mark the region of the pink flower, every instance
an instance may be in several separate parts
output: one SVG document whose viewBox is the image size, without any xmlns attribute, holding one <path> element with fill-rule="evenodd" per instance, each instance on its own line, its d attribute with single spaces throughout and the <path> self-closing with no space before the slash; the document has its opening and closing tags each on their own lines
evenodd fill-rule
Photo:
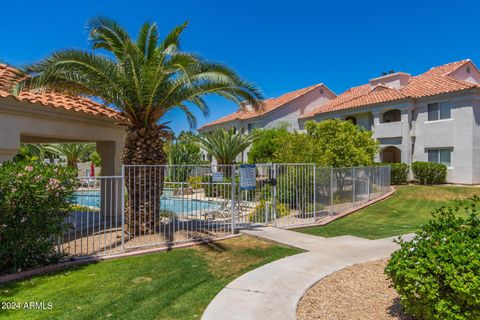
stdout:
<svg viewBox="0 0 480 320">
<path fill-rule="evenodd" d="M 33 167 L 29 165 L 30 166 L 26 166 L 25 169 L 25 170 L 30 172 L 33 171 Z"/>
<path fill-rule="evenodd" d="M 60 187 L 60 180 L 54 178 L 50 178 L 47 186 L 47 189 L 51 190 L 56 189 Z"/>
</svg>

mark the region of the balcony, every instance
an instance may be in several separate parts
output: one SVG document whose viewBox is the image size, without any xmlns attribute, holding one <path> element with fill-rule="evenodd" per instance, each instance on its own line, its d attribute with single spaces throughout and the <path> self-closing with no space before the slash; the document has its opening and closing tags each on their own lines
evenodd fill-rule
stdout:
<svg viewBox="0 0 480 320">
<path fill-rule="evenodd" d="M 398 122 L 393 122 L 376 124 L 373 129 L 375 138 L 389 138 L 402 137 L 403 135 L 403 121 L 396 121 Z"/>
</svg>

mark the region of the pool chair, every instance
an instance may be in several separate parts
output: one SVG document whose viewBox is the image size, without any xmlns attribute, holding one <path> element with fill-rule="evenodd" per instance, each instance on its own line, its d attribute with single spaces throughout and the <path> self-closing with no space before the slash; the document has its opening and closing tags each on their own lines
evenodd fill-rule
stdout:
<svg viewBox="0 0 480 320">
<path fill-rule="evenodd" d="M 204 218 L 205 220 L 209 219 L 213 219 L 220 218 L 224 219 L 230 216 L 231 212 L 230 207 L 230 201 L 225 201 L 221 203 L 220 207 L 209 211 L 208 211 L 204 213 Z"/>
</svg>

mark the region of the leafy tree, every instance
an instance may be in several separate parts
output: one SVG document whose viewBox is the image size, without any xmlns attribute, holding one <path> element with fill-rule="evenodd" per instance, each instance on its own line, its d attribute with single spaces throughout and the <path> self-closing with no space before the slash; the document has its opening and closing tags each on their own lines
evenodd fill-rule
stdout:
<svg viewBox="0 0 480 320">
<path fill-rule="evenodd" d="M 195 139 L 200 143 L 201 147 L 215 158 L 220 165 L 232 164 L 236 162 L 236 157 L 249 146 L 250 146 L 255 139 L 254 135 L 247 133 L 235 132 L 232 130 L 227 131 L 224 129 L 217 129 L 217 130 L 203 134 Z"/>
<path fill-rule="evenodd" d="M 297 132 L 296 131 L 285 135 L 280 135 L 277 144 L 281 146 L 275 150 L 274 155 L 274 162 L 281 163 L 318 163 L 317 148 L 318 147 L 312 137 L 306 134 Z"/>
<path fill-rule="evenodd" d="M 367 130 L 348 121 L 344 121 L 337 119 L 331 119 L 320 122 L 308 121 L 306 124 L 307 135 L 311 137 L 315 144 L 308 147 L 314 147 L 316 161 L 312 161 L 327 166 L 340 167 L 363 166 L 372 165 L 375 157 L 379 150 L 378 142 L 372 138 L 372 132 Z"/>
<path fill-rule="evenodd" d="M 372 133 L 347 121 L 335 119 L 318 122 L 310 121 L 306 123 L 306 134 L 295 131 L 289 133 L 285 126 L 277 129 L 269 129 L 259 130 L 255 132 L 257 139 L 253 144 L 249 154 L 249 162 L 300 163 L 315 163 L 322 166 L 344 167 L 359 166 L 365 166 L 373 164 L 375 154 L 378 152 L 378 144 L 372 137 Z"/>
<path fill-rule="evenodd" d="M 254 131 L 253 134 L 255 135 L 256 139 L 252 145 L 248 155 L 248 159 L 250 163 L 266 163 L 275 162 L 275 155 L 278 150 L 282 149 L 282 143 L 286 138 L 290 136 L 286 125 L 283 125 L 278 128 L 264 129 L 259 129 Z"/>
<path fill-rule="evenodd" d="M 98 17 L 89 21 L 88 26 L 92 51 L 70 49 L 57 51 L 48 57 L 23 69 L 27 77 L 21 77 L 14 91 L 18 92 L 25 89 L 52 90 L 69 94 L 87 96 L 104 102 L 105 106 L 110 106 L 120 111 L 128 122 L 123 159 L 124 164 L 141 164 L 146 165 L 165 164 L 167 160 L 164 150 L 165 141 L 169 135 L 167 126 L 158 124 L 168 112 L 178 108 L 183 111 L 192 127 L 196 126 L 196 119 L 190 109 L 191 105 L 197 107 L 206 115 L 209 109 L 203 98 L 206 95 L 217 95 L 239 104 L 242 100 L 246 100 L 256 108 L 262 95 L 256 86 L 242 79 L 236 72 L 224 65 L 206 61 L 197 55 L 181 50 L 180 37 L 188 23 L 176 27 L 161 39 L 156 23 L 147 22 L 141 28 L 135 41 L 120 24 L 107 18 Z M 127 221 L 136 221 L 142 232 L 154 229 L 154 221 L 145 217 L 154 215 L 141 214 L 142 208 L 154 208 L 154 203 L 159 203 L 163 184 L 163 173 L 159 172 L 158 176 L 152 177 L 137 174 L 139 180 L 130 184 L 132 170 L 126 173 L 126 186 L 136 186 L 135 190 L 128 190 L 129 196 L 140 200 L 128 207 L 137 217 L 127 217 Z M 157 189 L 157 195 L 145 200 L 139 191 Z M 107 55 L 97 52 L 102 49 Z"/>
<path fill-rule="evenodd" d="M 77 163 L 89 158 L 93 152 L 95 152 L 96 147 L 94 143 L 70 143 L 66 144 L 57 144 L 47 145 L 43 148 L 51 153 L 55 154 L 59 156 L 64 156 L 67 161 L 67 165 L 70 167 L 77 168 Z"/>
</svg>

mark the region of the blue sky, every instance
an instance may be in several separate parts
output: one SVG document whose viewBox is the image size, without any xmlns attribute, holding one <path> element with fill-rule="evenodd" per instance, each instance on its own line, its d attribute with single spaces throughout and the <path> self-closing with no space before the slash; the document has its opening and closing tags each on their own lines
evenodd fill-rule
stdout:
<svg viewBox="0 0 480 320">
<path fill-rule="evenodd" d="M 191 22 L 184 34 L 183 49 L 198 53 L 208 59 L 228 64 L 244 77 L 258 85 L 268 98 L 317 83 L 322 82 L 335 92 L 340 93 L 352 86 L 361 84 L 387 70 L 404 71 L 415 75 L 437 65 L 469 57 L 480 65 L 480 26 L 477 21 L 480 3 L 459 1 L 452 2 L 432 1 L 333 1 L 326 2 L 300 0 L 290 1 L 193 1 L 110 1 L 27 1 L 2 3 L 2 12 L 9 12 L 0 18 L 0 59 L 13 65 L 21 65 L 44 57 L 58 48 L 88 48 L 85 23 L 91 16 L 104 15 L 117 20 L 134 35 L 145 20 L 156 21 L 164 33 L 187 20 Z M 211 116 L 207 119 L 195 111 L 200 125 L 237 110 L 237 106 L 218 98 L 210 98 Z M 173 112 L 164 120 L 172 121 L 171 126 L 176 132 L 189 128 L 181 112 Z"/>
</svg>

